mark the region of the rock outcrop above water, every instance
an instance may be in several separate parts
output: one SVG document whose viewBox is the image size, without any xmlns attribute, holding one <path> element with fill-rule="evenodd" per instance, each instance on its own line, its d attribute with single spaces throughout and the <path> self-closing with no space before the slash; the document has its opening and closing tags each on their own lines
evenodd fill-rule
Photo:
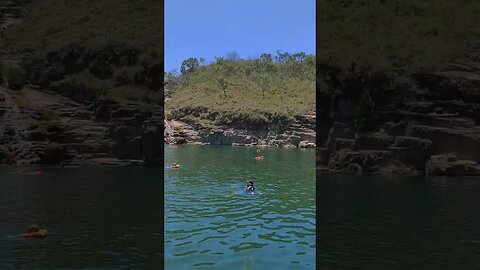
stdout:
<svg viewBox="0 0 480 270">
<path fill-rule="evenodd" d="M 92 106 L 75 102 L 70 99 L 51 92 L 40 91 L 32 89 L 24 89 L 20 92 L 0 88 L 0 117 L 2 123 L 0 133 L 0 163 L 19 164 L 90 164 L 124 165 L 133 164 L 160 164 L 163 157 L 162 113 L 162 107 L 155 108 L 151 111 L 142 110 L 140 105 L 133 103 L 120 103 L 109 100 L 99 100 Z"/>
<path fill-rule="evenodd" d="M 413 175 L 417 174 L 438 175 L 480 175 L 479 165 L 480 157 L 480 53 L 473 52 L 468 58 L 457 60 L 443 70 L 436 72 L 419 72 L 406 77 L 396 74 L 388 74 L 361 72 L 355 69 L 343 70 L 333 66 L 323 65 L 322 80 L 333 89 L 341 90 L 341 94 L 329 99 L 325 94 L 318 99 L 329 109 L 319 113 L 330 123 L 325 127 L 319 127 L 319 134 L 328 134 L 320 140 L 317 158 L 317 165 L 331 171 L 349 171 L 357 173 L 396 174 Z M 375 118 L 370 131 L 359 132 L 357 128 L 358 111 L 357 102 L 362 91 L 369 91 L 375 106 Z"/>
<path fill-rule="evenodd" d="M 219 127 L 207 127 L 190 120 L 190 124 L 180 121 L 165 121 L 168 127 L 165 131 L 165 139 L 167 143 L 171 142 L 179 144 L 186 143 L 195 143 L 216 145 L 253 146 L 291 148 L 315 148 L 315 126 L 316 116 L 313 114 L 307 114 L 298 116 L 285 122 L 284 130 L 280 133 L 274 130 L 274 126 L 267 123 L 258 126 L 258 129 L 248 128 L 248 122 L 241 124 L 244 126 L 236 127 L 234 125 Z M 181 119 L 185 121 L 189 121 L 187 117 Z M 169 132 L 173 134 L 169 138 Z"/>
<path fill-rule="evenodd" d="M 90 33 L 92 18 L 86 16 L 75 22 L 76 32 L 84 40 L 69 39 L 71 32 L 68 27 L 58 27 L 44 16 L 52 10 L 30 0 L 9 0 L 0 2 L 0 93 L 0 163 L 25 165 L 32 164 L 61 164 L 65 166 L 79 164 L 127 165 L 133 164 L 158 165 L 163 164 L 163 96 L 161 92 L 163 84 L 163 62 L 157 41 L 163 40 L 163 32 L 157 31 L 150 35 L 148 41 L 136 43 L 129 42 L 110 31 L 100 36 Z M 98 11 L 96 16 L 101 18 L 106 10 L 99 10 L 94 5 L 55 2 L 56 16 L 64 15 L 61 11 L 71 14 Z M 151 12 L 145 9 L 136 9 L 127 15 L 133 17 L 142 17 L 133 28 L 143 25 L 132 32 L 146 33 L 158 25 L 149 24 L 148 18 L 162 16 L 161 10 Z M 39 39 L 28 39 L 43 32 L 42 41 L 50 44 L 35 46 Z M 127 36 L 133 29 L 123 26 L 111 28 L 116 31 L 123 29 Z M 117 23 L 113 16 L 99 27 L 109 28 L 108 24 Z M 39 29 L 28 27 L 40 20 L 44 23 Z M 119 10 L 125 9 L 125 3 L 120 3 L 112 9 Z"/>
</svg>

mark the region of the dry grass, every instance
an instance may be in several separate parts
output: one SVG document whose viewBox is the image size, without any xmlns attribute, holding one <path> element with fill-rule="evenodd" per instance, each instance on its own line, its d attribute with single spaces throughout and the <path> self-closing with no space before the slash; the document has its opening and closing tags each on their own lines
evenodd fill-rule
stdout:
<svg viewBox="0 0 480 270">
<path fill-rule="evenodd" d="M 163 6 L 160 1 L 152 0 L 40 0 L 27 4 L 25 17 L 21 23 L 9 28 L 5 36 L 3 48 L 9 51 L 32 51 L 37 52 L 55 50 L 70 44 L 80 44 L 93 49 L 113 44 L 123 44 L 145 50 L 163 53 L 162 45 L 163 41 Z"/>
<path fill-rule="evenodd" d="M 338 64 L 347 65 L 354 61 L 360 64 L 371 65 L 380 69 L 406 71 L 422 67 L 429 69 L 440 67 L 454 58 L 461 56 L 467 51 L 480 43 L 480 1 L 474 0 L 461 0 L 457 1 L 443 0 L 424 0 L 420 1 L 410 0 L 344 0 L 340 1 L 328 0 L 322 0 L 317 3 L 317 53 L 321 59 L 331 59 Z"/>
<path fill-rule="evenodd" d="M 199 106 L 206 107 L 212 112 L 226 112 L 253 118 L 276 114 L 280 115 L 289 116 L 315 111 L 315 64 L 297 63 L 303 72 L 299 75 L 291 74 L 292 68 L 286 64 L 274 63 L 274 71 L 267 73 L 257 72 L 247 75 L 246 70 L 250 69 L 255 65 L 255 61 L 233 61 L 228 64 L 227 73 L 218 70 L 215 64 L 203 67 L 189 76 L 188 83 L 175 89 L 172 95 L 172 99 L 165 104 L 167 110 L 189 107 L 194 108 Z M 264 92 L 256 76 L 264 76 L 269 83 Z M 218 81 L 221 76 L 229 83 L 226 90 L 227 96 L 223 92 Z M 206 114 L 203 118 L 207 118 Z"/>
</svg>

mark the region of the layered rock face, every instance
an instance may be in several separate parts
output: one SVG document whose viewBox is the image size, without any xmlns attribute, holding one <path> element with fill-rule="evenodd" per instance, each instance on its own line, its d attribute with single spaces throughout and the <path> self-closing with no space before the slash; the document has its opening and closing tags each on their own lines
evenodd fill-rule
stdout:
<svg viewBox="0 0 480 270">
<path fill-rule="evenodd" d="M 392 84 L 380 83 L 376 89 L 374 85 L 365 85 L 369 80 L 374 81 L 371 74 L 357 80 L 364 82 L 356 85 L 359 91 L 369 89 L 375 102 L 376 121 L 374 130 L 367 132 L 358 132 L 355 124 L 356 96 L 348 91 L 349 83 L 342 85 L 343 93 L 331 100 L 330 109 L 323 115 L 331 124 L 319 129 L 319 133 L 327 133 L 326 139 L 319 144 L 317 159 L 317 165 L 325 170 L 336 171 L 348 171 L 357 173 L 451 175 L 480 175 L 480 102 L 480 53 L 472 53 L 468 58 L 458 60 L 440 72 L 416 73 L 407 78 L 393 78 L 403 83 Z M 342 84 L 341 79 L 337 75 L 338 85 Z M 350 86 L 356 82 L 350 77 Z"/>
<path fill-rule="evenodd" d="M 316 135 L 315 130 L 315 126 L 316 118 L 315 114 L 308 114 L 295 117 L 289 121 L 285 121 L 285 128 L 280 132 L 274 130 L 274 126 L 263 125 L 259 125 L 258 129 L 230 126 L 211 128 L 206 127 L 194 122 L 190 124 L 180 121 L 167 121 L 166 125 L 171 127 L 172 137 L 170 140 L 168 135 L 169 131 L 168 127 L 165 131 L 165 140 L 169 143 L 171 142 L 179 144 L 186 143 L 196 143 L 216 145 L 251 146 L 294 148 L 315 148 Z"/>
<path fill-rule="evenodd" d="M 68 98 L 51 93 L 30 89 L 24 89 L 20 91 L 12 91 L 5 89 L 0 89 L 0 117 L 2 125 L 0 127 L 0 163 L 19 164 L 19 165 L 60 163 L 73 164 L 100 164 L 123 165 L 144 163 L 145 164 L 160 164 L 163 154 L 162 115 L 140 110 L 140 106 L 136 104 L 120 104 L 110 101 L 100 101 L 92 106 L 74 102 Z M 156 110 L 162 112 L 161 107 Z"/>
<path fill-rule="evenodd" d="M 87 48 L 83 43 L 53 46 L 46 51 L 40 48 L 27 52 L 20 52 L 15 48 L 0 53 L 0 163 L 25 165 L 32 164 L 99 164 L 122 165 L 134 164 L 157 165 L 162 164 L 163 154 L 163 96 L 161 91 L 163 84 L 163 59 L 154 46 L 141 50 L 106 37 L 107 43 L 102 39 L 92 43 Z M 31 0 L 0 0 L 0 40 L 3 39 L 5 31 L 11 26 L 21 22 L 24 15 L 29 16 L 22 7 Z"/>
</svg>

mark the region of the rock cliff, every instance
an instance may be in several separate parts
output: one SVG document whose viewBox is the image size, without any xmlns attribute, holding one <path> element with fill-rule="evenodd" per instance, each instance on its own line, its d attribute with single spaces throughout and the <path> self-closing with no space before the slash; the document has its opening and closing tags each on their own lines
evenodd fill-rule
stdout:
<svg viewBox="0 0 480 270">
<path fill-rule="evenodd" d="M 480 90 L 480 51 L 477 47 L 466 57 L 458 60 L 438 71 L 423 71 L 406 75 L 364 72 L 354 68 L 346 70 L 326 65 L 320 74 L 322 82 L 329 86 L 330 94 L 324 93 L 316 102 L 324 103 L 327 110 L 318 112 L 324 120 L 323 126 L 318 126 L 319 142 L 317 164 L 325 170 L 336 171 L 350 171 L 358 173 L 450 175 L 480 175 Z M 370 130 L 361 132 L 357 129 L 358 114 L 357 116 L 359 93 L 363 91 L 370 91 L 375 109 L 374 127 Z"/>
<path fill-rule="evenodd" d="M 0 1 L 0 38 L 5 40 L 0 47 L 0 147 L 0 163 L 23 165 L 34 164 L 60 164 L 65 165 L 88 164 L 123 165 L 135 164 L 158 165 L 163 163 L 163 94 L 161 90 L 163 85 L 163 61 L 157 45 L 149 47 L 148 42 L 156 43 L 158 35 L 163 41 L 163 33 L 151 36 L 139 47 L 122 41 L 124 36 L 117 37 L 110 31 L 110 36 L 89 34 L 88 24 L 97 24 L 86 16 L 75 24 L 79 37 L 88 38 L 82 42 L 66 42 L 70 30 L 59 28 L 50 20 L 44 19 L 43 28 L 25 29 L 22 23 L 26 20 L 28 25 L 42 19 L 44 13 L 61 11 L 82 14 L 92 9 L 96 12 L 109 12 L 96 7 L 108 3 L 104 1 L 89 5 L 53 1 L 53 9 L 42 9 L 41 4 L 28 1 Z M 133 17 L 148 14 L 135 23 L 147 23 L 149 18 L 156 18 L 155 13 L 138 7 L 134 10 L 129 9 L 130 2 L 123 1 L 114 7 L 120 12 L 126 12 Z M 33 36 L 44 30 L 50 36 L 51 46 L 37 48 L 25 33 L 30 31 Z M 124 28 L 125 36 L 132 29 Z M 146 31 L 153 27 L 142 27 Z M 100 27 L 108 29 L 107 24 Z M 115 17 L 109 18 L 116 23 Z M 10 28 L 16 29 L 9 33 Z M 54 16 L 64 16 L 58 13 Z"/>
</svg>

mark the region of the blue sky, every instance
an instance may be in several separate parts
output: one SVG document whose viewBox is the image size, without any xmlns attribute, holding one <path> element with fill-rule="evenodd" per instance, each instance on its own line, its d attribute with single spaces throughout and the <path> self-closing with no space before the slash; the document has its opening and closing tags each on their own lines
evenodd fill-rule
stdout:
<svg viewBox="0 0 480 270">
<path fill-rule="evenodd" d="M 298 52 L 302 51 L 311 54 L 315 54 L 315 0 L 165 0 L 165 70 L 170 71 L 174 69 L 180 70 L 181 62 L 190 57 L 205 58 L 206 62 L 213 61 L 215 57 L 224 55 L 235 50 L 242 58 L 255 57 L 265 52 L 274 53 L 279 49 L 285 52 Z"/>
</svg>

